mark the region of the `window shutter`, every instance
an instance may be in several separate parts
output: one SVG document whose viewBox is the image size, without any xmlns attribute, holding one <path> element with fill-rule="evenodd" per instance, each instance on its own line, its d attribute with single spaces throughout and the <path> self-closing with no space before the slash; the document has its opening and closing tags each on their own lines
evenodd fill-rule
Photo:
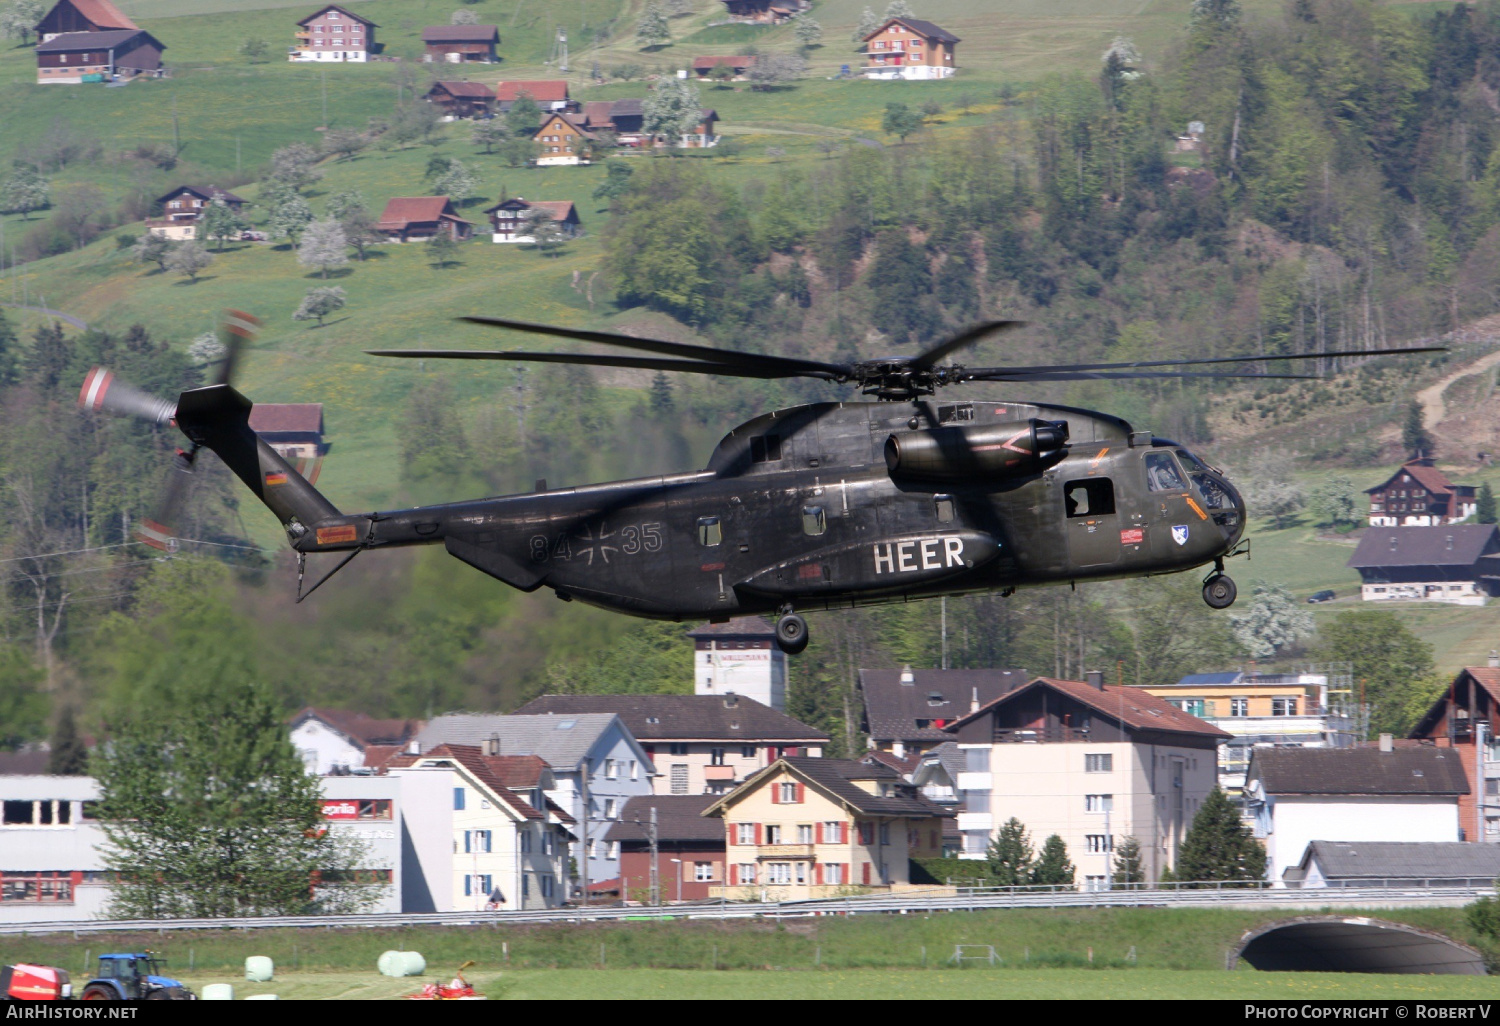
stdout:
<svg viewBox="0 0 1500 1026">
<path fill-rule="evenodd" d="M 724 863 L 716 861 L 712 863 L 712 871 L 711 882 L 719 882 L 723 880 L 724 874 Z"/>
<path fill-rule="evenodd" d="M 862 869 L 863 884 L 867 886 L 871 884 L 871 863 L 865 862 Z"/>
<path fill-rule="evenodd" d="M 818 885 L 822 885 L 824 882 L 824 865 L 818 862 L 815 866 L 815 880 Z M 820 834 L 821 832 L 821 824 L 820 826 Z"/>
<path fill-rule="evenodd" d="M 844 884 L 848 884 L 852 883 L 851 867 L 848 863 L 842 865 L 841 882 Z"/>
<path fill-rule="evenodd" d="M 820 820 L 816 825 L 815 829 L 816 843 L 820 845 L 824 843 L 824 823 Z"/>
<path fill-rule="evenodd" d="M 755 836 L 755 843 L 758 847 L 763 844 L 763 825 L 759 823 L 756 823 L 754 832 Z"/>
<path fill-rule="evenodd" d="M 796 799 L 797 803 L 805 803 L 805 785 L 799 781 L 796 786 Z"/>
<path fill-rule="evenodd" d="M 780 799 L 781 787 L 780 783 L 774 783 L 771 787 L 771 799 L 773 804 L 780 804 Z"/>
<path fill-rule="evenodd" d="M 729 885 L 738 885 L 738 864 L 731 864 L 729 867 Z"/>
<path fill-rule="evenodd" d="M 738 839 L 739 824 L 731 823 L 726 826 L 727 832 L 727 843 L 730 845 L 738 845 Z"/>
</svg>

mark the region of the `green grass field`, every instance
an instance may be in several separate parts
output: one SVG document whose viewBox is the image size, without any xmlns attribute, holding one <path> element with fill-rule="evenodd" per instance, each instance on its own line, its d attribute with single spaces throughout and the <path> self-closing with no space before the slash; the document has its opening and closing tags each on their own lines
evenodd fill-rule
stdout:
<svg viewBox="0 0 1500 1026">
<path fill-rule="evenodd" d="M 1409 1001 L 1494 1000 L 1500 989 L 1490 978 L 1462 976 L 1381 976 L 1325 973 L 1280 973 L 1149 970 L 1030 970 L 1026 969 L 778 971 L 768 966 L 769 971 L 617 970 L 556 970 L 472 971 L 468 977 L 478 993 L 492 1000 L 851 1000 L 989 999 L 1192 1000 Z M 184 981 L 197 990 L 210 983 L 231 983 L 237 999 L 253 994 L 276 994 L 285 999 L 377 1000 L 398 998 L 420 990 L 422 983 L 451 973 L 451 968 L 430 966 L 426 978 L 390 979 L 374 973 L 295 973 L 280 976 L 268 983 L 251 983 L 231 976 L 189 977 Z"/>
</svg>

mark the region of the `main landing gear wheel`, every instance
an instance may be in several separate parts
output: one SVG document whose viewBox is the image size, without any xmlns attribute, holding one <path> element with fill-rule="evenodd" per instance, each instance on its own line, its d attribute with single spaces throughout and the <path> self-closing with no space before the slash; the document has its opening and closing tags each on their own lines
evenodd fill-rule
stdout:
<svg viewBox="0 0 1500 1026">
<path fill-rule="evenodd" d="M 1203 597 L 1206 604 L 1214 609 L 1225 609 L 1229 607 L 1235 602 L 1237 595 L 1237 587 L 1231 578 L 1223 574 L 1215 574 L 1206 580 L 1203 586 Z"/>
<path fill-rule="evenodd" d="M 802 617 L 789 611 L 780 617 L 775 628 L 775 635 L 778 646 L 783 652 L 793 655 L 800 653 L 806 648 L 809 640 L 808 626 Z"/>
</svg>

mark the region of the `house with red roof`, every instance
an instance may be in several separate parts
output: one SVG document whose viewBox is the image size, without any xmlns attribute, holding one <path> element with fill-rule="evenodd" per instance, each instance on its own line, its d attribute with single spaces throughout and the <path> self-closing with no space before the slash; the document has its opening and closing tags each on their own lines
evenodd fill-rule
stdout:
<svg viewBox="0 0 1500 1026">
<path fill-rule="evenodd" d="M 1463 840 L 1489 843 L 1500 842 L 1500 745 L 1496 741 L 1496 733 L 1500 728 L 1500 653 L 1492 649 L 1486 666 L 1469 666 L 1460 670 L 1447 689 L 1420 718 L 1408 737 L 1443 748 L 1456 749 L 1470 785 L 1469 792 L 1458 799 L 1459 826 Z"/>
<path fill-rule="evenodd" d="M 38 84 L 72 84 L 127 80 L 143 75 L 160 76 L 165 45 L 135 24 L 109 0 L 59 0 L 35 27 L 39 42 L 35 48 Z"/>
<path fill-rule="evenodd" d="M 1458 523 L 1473 515 L 1477 507 L 1477 491 L 1474 486 L 1453 484 L 1444 473 L 1435 466 L 1432 458 L 1422 457 L 1407 461 L 1383 483 L 1365 491 L 1370 497 L 1369 525 L 1379 527 L 1410 526 L 1432 526 Z"/>
<path fill-rule="evenodd" d="M 867 79 L 929 80 L 950 77 L 956 70 L 956 46 L 961 40 L 950 32 L 931 22 L 913 18 L 899 17 L 890 19 L 864 38 L 866 62 L 862 71 Z"/>
<path fill-rule="evenodd" d="M 567 81 L 562 80 L 514 80 L 499 82 L 495 92 L 496 110 L 501 113 L 508 112 L 516 99 L 522 93 L 528 94 L 543 112 L 556 111 L 572 111 L 577 109 L 577 104 L 570 100 Z"/>
<path fill-rule="evenodd" d="M 296 62 L 367 62 L 377 50 L 376 35 L 377 24 L 339 5 L 333 4 L 325 6 L 298 21 L 294 37 L 296 41 L 289 49 L 289 61 Z"/>
<path fill-rule="evenodd" d="M 1232 735 L 1139 688 L 1106 684 L 1101 672 L 1091 671 L 1084 682 L 1038 677 L 1003 694 L 942 728 L 957 742 L 965 763 L 956 783 L 964 802 L 956 824 L 963 838 L 961 858 L 983 859 L 1003 823 L 1014 816 L 1025 826 L 1037 848 L 1049 835 L 1058 834 L 1067 846 L 1080 890 L 1108 889 L 1116 845 L 1127 835 L 1138 840 L 1148 881 L 1155 881 L 1171 866 L 1199 807 L 1217 784 L 1217 747 Z"/>
<path fill-rule="evenodd" d="M 575 204 L 570 201 L 526 201 L 519 196 L 500 202 L 484 211 L 490 218 L 492 226 L 492 242 L 497 243 L 534 243 L 534 237 L 528 233 L 527 226 L 531 211 L 540 211 L 546 214 L 567 239 L 575 237 L 581 232 L 581 224 Z"/>
<path fill-rule="evenodd" d="M 285 459 L 290 461 L 320 457 L 326 453 L 323 437 L 324 432 L 323 407 L 321 403 L 279 404 L 271 403 L 256 403 L 250 413 L 249 426 Z"/>
<path fill-rule="evenodd" d="M 360 769 L 377 767 L 404 748 L 423 726 L 421 720 L 375 718 L 362 713 L 325 708 L 306 707 L 292 717 L 289 724 L 290 738 L 309 772 L 315 775 L 345 775 Z"/>
<path fill-rule="evenodd" d="M 129 18 L 110 0 L 59 0 L 36 26 L 35 31 L 40 42 L 46 42 L 63 33 L 89 33 L 123 29 L 140 31 L 140 27 Z"/>
<path fill-rule="evenodd" d="M 375 228 L 391 242 L 426 242 L 439 232 L 449 233 L 456 241 L 467 239 L 472 235 L 474 224 L 459 215 L 448 196 L 392 198 L 388 202 Z"/>
<path fill-rule="evenodd" d="M 425 27 L 421 35 L 426 49 L 422 60 L 429 63 L 494 63 L 497 59 L 496 49 L 500 41 L 497 25 L 442 25 Z"/>
</svg>

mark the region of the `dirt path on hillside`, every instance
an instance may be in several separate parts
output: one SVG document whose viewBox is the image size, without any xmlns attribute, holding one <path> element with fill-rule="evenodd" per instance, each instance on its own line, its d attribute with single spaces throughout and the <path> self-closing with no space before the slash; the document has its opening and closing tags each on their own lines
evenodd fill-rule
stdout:
<svg viewBox="0 0 1500 1026">
<path fill-rule="evenodd" d="M 1500 349 L 1457 370 L 1418 392 L 1416 397 L 1423 407 L 1426 425 L 1434 427 L 1443 421 L 1447 415 L 1443 395 L 1447 388 L 1462 378 L 1483 372 L 1500 363 Z M 1467 326 L 1468 332 L 1492 334 L 1500 331 L 1500 317 L 1489 317 Z"/>
</svg>

